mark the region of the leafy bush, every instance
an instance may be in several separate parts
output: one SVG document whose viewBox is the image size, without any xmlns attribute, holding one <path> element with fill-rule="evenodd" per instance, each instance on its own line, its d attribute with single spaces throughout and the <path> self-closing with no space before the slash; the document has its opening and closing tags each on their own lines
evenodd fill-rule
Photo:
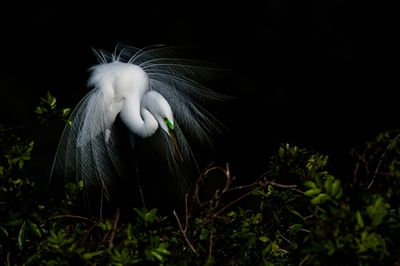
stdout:
<svg viewBox="0 0 400 266">
<path fill-rule="evenodd" d="M 281 145 L 266 167 L 267 172 L 249 184 L 239 184 L 228 166 L 209 166 L 199 178 L 192 192 L 186 195 L 184 209 L 164 217 L 158 214 L 156 209 L 132 208 L 128 210 L 117 209 L 113 217 L 100 218 L 86 217 L 79 213 L 81 200 L 82 184 L 68 183 L 65 187 L 65 196 L 60 198 L 51 193 L 45 180 L 46 170 L 41 177 L 31 175 L 30 166 L 36 147 L 33 140 L 24 140 L 14 135 L 12 129 L 0 128 L 0 260 L 6 265 L 379 265 L 395 265 L 399 260 L 400 181 L 400 157 L 399 131 L 386 132 L 378 136 L 376 140 L 367 143 L 363 151 L 352 151 L 354 158 L 354 172 L 340 178 L 328 173 L 329 161 L 328 156 L 287 144 Z M 59 109 L 55 97 L 48 93 L 35 111 L 44 127 L 56 118 L 68 122 L 69 108 Z M 210 178 L 223 180 L 220 187 L 211 191 L 208 182 Z M 205 197 L 205 189 L 209 196 Z"/>
</svg>

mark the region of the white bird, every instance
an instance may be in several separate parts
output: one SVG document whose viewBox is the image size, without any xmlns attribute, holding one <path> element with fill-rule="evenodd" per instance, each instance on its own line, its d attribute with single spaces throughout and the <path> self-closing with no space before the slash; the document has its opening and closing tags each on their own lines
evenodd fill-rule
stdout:
<svg viewBox="0 0 400 266">
<path fill-rule="evenodd" d="M 183 191 L 187 190 L 187 181 L 184 170 L 185 165 L 197 165 L 187 140 L 197 140 L 204 144 L 212 144 L 210 136 L 215 130 L 219 130 L 221 124 L 201 105 L 208 100 L 223 100 L 224 96 L 205 87 L 195 80 L 201 80 L 212 68 L 205 66 L 198 66 L 197 62 L 176 58 L 167 46 L 152 46 L 141 49 L 125 46 L 117 46 L 112 54 L 99 50 L 94 50 L 100 63 L 92 67 L 88 85 L 93 88 L 79 103 L 70 116 L 71 125 L 65 127 L 58 146 L 51 175 L 57 172 L 69 180 L 72 176 L 78 182 L 82 181 L 87 192 L 91 188 L 97 188 L 108 198 L 114 194 L 118 194 L 116 184 L 118 180 L 123 180 L 138 170 L 127 169 L 136 167 L 131 157 L 126 160 L 127 150 L 132 151 L 137 148 L 138 138 L 149 138 L 155 146 L 149 152 L 159 152 L 166 161 L 172 176 L 178 178 L 177 183 Z M 118 119 L 122 122 L 123 126 L 118 126 Z M 128 134 L 123 133 L 123 129 L 128 129 Z M 143 156 L 137 152 L 136 157 Z M 154 168 L 159 165 L 149 165 Z"/>
</svg>

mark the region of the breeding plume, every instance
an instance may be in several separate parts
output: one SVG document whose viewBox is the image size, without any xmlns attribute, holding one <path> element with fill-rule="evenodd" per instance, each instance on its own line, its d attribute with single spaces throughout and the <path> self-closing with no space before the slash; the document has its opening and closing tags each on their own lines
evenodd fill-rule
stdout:
<svg viewBox="0 0 400 266">
<path fill-rule="evenodd" d="M 198 141 L 203 144 L 211 144 L 210 135 L 217 127 L 217 120 L 201 105 L 210 100 L 222 100 L 223 96 L 202 86 L 197 80 L 201 80 L 211 69 L 194 61 L 175 58 L 170 48 L 163 46 L 154 46 L 141 49 L 119 45 L 112 54 L 101 50 L 94 50 L 100 63 L 90 68 L 91 74 L 88 84 L 92 89 L 80 102 L 69 117 L 71 124 L 64 129 L 57 151 L 52 172 L 56 172 L 68 179 L 75 178 L 77 182 L 82 181 L 85 188 L 96 187 L 107 197 L 119 191 L 114 191 L 116 182 L 128 178 L 133 173 L 138 173 L 137 169 L 125 170 L 138 167 L 133 161 L 144 154 L 134 152 L 138 142 L 142 139 L 149 139 L 155 148 L 144 152 L 157 152 L 164 159 L 169 168 L 171 176 L 179 179 L 176 183 L 185 189 L 186 183 L 183 167 L 196 162 L 189 146 L 190 141 Z"/>
</svg>

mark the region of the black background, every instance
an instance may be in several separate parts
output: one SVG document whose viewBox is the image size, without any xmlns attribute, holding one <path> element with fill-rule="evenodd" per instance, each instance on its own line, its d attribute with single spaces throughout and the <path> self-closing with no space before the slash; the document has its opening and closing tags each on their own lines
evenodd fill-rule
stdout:
<svg viewBox="0 0 400 266">
<path fill-rule="evenodd" d="M 213 109 L 217 116 L 231 131 L 218 138 L 218 163 L 230 162 L 239 175 L 257 176 L 265 170 L 268 157 L 277 150 L 279 143 L 287 142 L 329 154 L 336 169 L 347 169 L 350 148 L 358 147 L 381 131 L 399 127 L 398 85 L 399 33 L 398 12 L 395 6 L 381 2 L 356 4 L 349 1 L 231 1 L 198 2 L 144 1 L 117 2 L 117 1 L 74 4 L 55 1 L 51 4 L 37 3 L 24 4 L 16 2 L 1 6 L 0 112 L 1 122 L 7 127 L 30 123 L 31 115 L 39 97 L 50 91 L 57 97 L 61 106 L 74 106 L 87 91 L 88 68 L 97 62 L 90 47 L 112 50 L 119 41 L 138 47 L 154 44 L 189 45 L 193 48 L 193 53 L 230 69 L 218 82 L 211 84 L 211 88 L 238 98 Z M 61 127 L 46 131 L 49 158 L 55 149 L 56 141 L 61 132 Z"/>
</svg>

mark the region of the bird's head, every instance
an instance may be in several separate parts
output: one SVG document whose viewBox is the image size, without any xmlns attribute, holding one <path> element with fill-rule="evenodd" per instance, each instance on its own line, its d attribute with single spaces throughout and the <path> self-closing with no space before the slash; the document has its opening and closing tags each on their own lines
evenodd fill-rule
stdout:
<svg viewBox="0 0 400 266">
<path fill-rule="evenodd" d="M 175 127 L 172 109 L 171 108 L 167 101 L 162 95 L 155 91 L 149 91 L 143 96 L 142 101 L 142 107 L 146 109 L 153 115 L 157 122 L 160 128 L 167 133 L 171 140 L 178 156 L 183 162 L 183 157 L 178 144 L 177 137 L 175 131 Z"/>
<path fill-rule="evenodd" d="M 148 91 L 143 97 L 141 103 L 143 108 L 147 109 L 155 118 L 160 128 L 166 132 L 169 136 L 173 132 L 175 128 L 173 114 L 170 106 L 167 101 L 162 95 L 155 91 Z"/>
</svg>

